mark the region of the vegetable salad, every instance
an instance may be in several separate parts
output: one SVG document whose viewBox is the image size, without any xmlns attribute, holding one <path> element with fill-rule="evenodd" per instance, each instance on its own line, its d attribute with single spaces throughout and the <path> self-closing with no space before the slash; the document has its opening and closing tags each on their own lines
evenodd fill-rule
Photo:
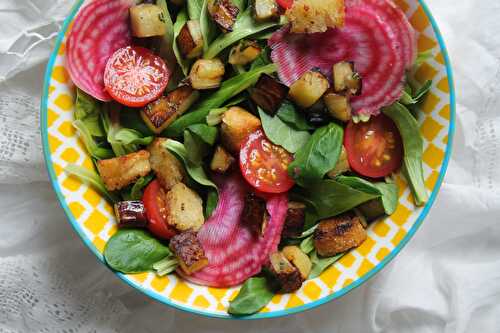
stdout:
<svg viewBox="0 0 500 333">
<path fill-rule="evenodd" d="M 96 172 L 70 165 L 65 171 L 87 182 L 114 205 L 118 232 L 109 239 L 104 250 L 105 261 L 112 269 L 126 274 L 153 271 L 159 275 L 178 274 L 188 281 L 213 287 L 229 287 L 243 284 L 237 297 L 229 303 L 228 313 L 245 316 L 261 310 L 276 293 L 290 293 L 299 289 L 305 280 L 316 278 L 347 252 L 365 242 L 367 225 L 395 212 L 399 191 L 391 175 L 401 170 L 409 183 L 416 205 L 423 205 L 429 197 L 424 185 L 422 163 L 423 142 L 417 122 L 418 106 L 433 83 L 418 84 L 411 76 L 428 54 L 415 55 L 415 33 L 403 13 L 388 0 L 251 0 L 143 0 L 93 0 L 79 12 L 68 39 L 68 69 L 77 91 L 73 124 L 96 166 Z M 381 18 L 369 29 L 360 29 L 373 17 Z M 376 29 L 394 32 L 376 39 Z"/>
</svg>

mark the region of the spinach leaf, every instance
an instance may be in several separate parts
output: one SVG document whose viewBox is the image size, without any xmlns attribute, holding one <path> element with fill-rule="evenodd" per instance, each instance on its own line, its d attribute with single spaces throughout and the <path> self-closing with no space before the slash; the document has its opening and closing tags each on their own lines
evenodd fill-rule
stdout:
<svg viewBox="0 0 500 333">
<path fill-rule="evenodd" d="M 120 123 L 123 127 L 133 129 L 139 132 L 144 136 L 154 136 L 154 132 L 145 124 L 137 109 L 130 109 L 124 108 L 120 113 L 120 120 L 119 118 Z"/>
<path fill-rule="evenodd" d="M 211 146 L 213 146 L 215 143 L 217 139 L 218 133 L 218 129 L 215 127 L 209 126 L 205 124 L 196 124 L 189 126 L 187 129 L 194 134 L 199 138 L 205 143 Z"/>
<path fill-rule="evenodd" d="M 252 13 L 252 9 L 248 7 L 237 19 L 233 27 L 233 31 L 222 35 L 214 41 L 204 53 L 204 59 L 211 59 L 215 57 L 226 48 L 238 41 L 247 37 L 279 25 L 283 23 L 275 22 L 258 22 L 254 20 Z"/>
<path fill-rule="evenodd" d="M 203 39 L 203 48 L 205 53 L 209 48 L 209 46 L 219 33 L 218 28 L 215 23 L 212 19 L 210 14 L 208 10 L 208 0 L 204 0 L 203 3 L 200 20 L 200 26 Z"/>
<path fill-rule="evenodd" d="M 277 112 L 277 116 L 284 122 L 295 129 L 301 131 L 307 131 L 315 128 L 308 123 L 303 115 L 296 111 L 294 106 L 289 101 L 285 101 Z"/>
<path fill-rule="evenodd" d="M 201 165 L 195 165 L 189 161 L 187 151 L 185 146 L 181 143 L 177 141 L 169 139 L 164 143 L 164 147 L 176 155 L 183 163 L 190 177 L 197 183 L 205 186 L 215 188 L 213 189 L 218 190 L 216 185 L 209 179 Z"/>
<path fill-rule="evenodd" d="M 272 61 L 270 59 L 270 49 L 269 47 L 265 47 L 261 52 L 257 58 L 251 63 L 250 67 L 250 71 L 262 66 L 272 63 Z"/>
<path fill-rule="evenodd" d="M 136 182 L 132 187 L 130 193 L 130 200 L 141 200 L 143 195 L 142 189 L 143 190 L 146 186 L 148 186 L 150 182 L 154 179 L 154 175 L 152 174 L 147 175 L 147 176 L 139 178 Z"/>
<path fill-rule="evenodd" d="M 104 137 L 105 135 L 103 130 L 99 119 L 101 110 L 100 103 L 95 99 L 78 88 L 77 88 L 76 92 L 75 113 L 75 119 L 80 121 L 86 127 L 87 131 L 91 136 L 96 137 Z"/>
<path fill-rule="evenodd" d="M 300 186 L 306 186 L 317 181 L 322 179 L 326 173 L 334 168 L 339 158 L 342 149 L 343 133 L 343 128 L 334 123 L 330 124 L 315 131 L 309 140 L 295 155 L 295 160 L 289 166 L 288 172 Z"/>
<path fill-rule="evenodd" d="M 111 158 L 115 156 L 112 150 L 107 148 L 103 147 L 95 141 L 85 123 L 81 120 L 75 120 L 72 124 L 79 134 L 89 154 L 93 157 L 98 160 Z"/>
<path fill-rule="evenodd" d="M 210 111 L 220 107 L 228 100 L 255 84 L 259 78 L 261 74 L 269 74 L 274 73 L 277 69 L 276 65 L 270 64 L 236 76 L 224 82 L 219 90 L 205 99 L 194 108 L 194 110 L 186 114 L 175 121 L 162 133 L 163 136 L 170 137 L 178 137 L 183 134 L 184 129 L 192 125 L 206 122 L 206 118 Z"/>
<path fill-rule="evenodd" d="M 245 9 L 247 5 L 247 0 L 233 0 L 234 5 L 240 10 L 240 13 L 242 13 Z"/>
<path fill-rule="evenodd" d="M 409 87 L 409 89 L 407 89 L 403 90 L 402 96 L 400 99 L 400 103 L 404 104 L 405 105 L 414 105 L 420 103 L 428 92 L 429 92 L 432 87 L 433 80 L 427 80 L 422 86 L 418 88 L 416 87 Z M 411 91 L 415 91 L 414 95 Z"/>
<path fill-rule="evenodd" d="M 179 36 L 180 32 L 185 24 L 188 20 L 187 14 L 184 9 L 178 13 L 177 18 L 173 27 L 174 34 L 172 43 L 175 56 L 180 67 L 184 75 L 186 76 L 189 74 L 189 70 L 191 62 L 189 59 L 184 59 L 177 44 L 177 37 Z"/>
<path fill-rule="evenodd" d="M 208 153 L 208 145 L 196 136 L 189 131 L 187 129 L 184 133 L 184 144 L 186 151 L 186 156 L 189 162 L 196 166 L 201 166 L 203 159 Z"/>
<path fill-rule="evenodd" d="M 172 254 L 161 260 L 153 264 L 152 267 L 158 276 L 164 276 L 171 273 L 175 271 L 179 265 L 179 262 L 175 255 Z"/>
<path fill-rule="evenodd" d="M 415 62 L 415 66 L 419 66 L 431 58 L 432 58 L 432 49 L 428 49 L 428 50 L 421 52 L 417 55 L 417 58 Z"/>
<path fill-rule="evenodd" d="M 306 188 L 300 189 L 302 196 L 308 198 L 308 201 L 312 203 L 315 211 L 313 216 L 316 221 L 338 215 L 350 210 L 367 201 L 379 197 L 379 194 L 372 194 L 357 190 L 347 185 L 342 184 L 334 180 L 323 180 L 312 184 Z"/>
<path fill-rule="evenodd" d="M 227 106 L 222 108 L 211 109 L 206 117 L 206 123 L 210 126 L 214 127 L 218 125 L 222 122 L 222 118 L 223 114 L 228 110 Z"/>
<path fill-rule="evenodd" d="M 166 32 L 161 38 L 159 50 L 159 54 L 166 62 L 170 69 L 174 72 L 174 68 L 176 60 L 176 56 L 173 49 L 174 43 L 174 25 L 172 21 L 166 0 L 157 0 L 156 3 L 162 10 L 162 19 L 165 24 L 166 28 Z"/>
<path fill-rule="evenodd" d="M 310 138 L 309 132 L 305 131 L 298 131 L 285 124 L 278 116 L 272 117 L 270 116 L 259 108 L 259 113 L 264 131 L 268 139 L 275 144 L 281 146 L 291 153 L 295 153 L 296 152 L 307 143 Z"/>
<path fill-rule="evenodd" d="M 423 139 L 420 132 L 419 127 L 417 122 L 408 109 L 398 102 L 391 106 L 383 109 L 383 113 L 390 117 L 396 125 L 402 137 L 404 150 L 403 167 L 403 171 L 408 181 L 414 197 L 417 206 L 423 205 L 428 199 L 428 195 L 424 180 L 422 160 L 423 150 Z"/>
<path fill-rule="evenodd" d="M 77 165 L 69 164 L 63 169 L 72 176 L 76 177 L 89 185 L 106 197 L 107 200 L 112 203 L 115 203 L 119 201 L 119 198 L 115 195 L 109 192 L 106 188 L 100 176 L 95 172 L 87 169 L 83 167 Z"/>
<path fill-rule="evenodd" d="M 124 229 L 116 232 L 108 241 L 104 250 L 104 257 L 108 265 L 115 270 L 124 273 L 139 273 L 152 270 L 154 264 L 172 254 L 169 248 L 158 241 L 148 233 L 142 230 L 129 229 L 129 230 Z"/>
<path fill-rule="evenodd" d="M 324 271 L 340 259 L 345 253 L 342 253 L 332 257 L 328 257 L 322 258 L 318 257 L 317 252 L 313 251 L 310 256 L 311 262 L 312 262 L 312 266 L 310 274 L 308 278 L 313 279 L 321 275 L 322 272 Z"/>
<path fill-rule="evenodd" d="M 154 140 L 154 136 L 149 136 L 145 137 L 139 132 L 135 130 L 126 128 L 119 128 L 114 132 L 113 139 L 115 142 L 120 143 L 124 145 L 141 145 L 145 146 L 150 144 Z M 134 151 L 138 150 L 138 146 L 137 149 L 132 150 Z"/>
<path fill-rule="evenodd" d="M 187 0 L 187 7 L 188 15 L 190 20 L 199 20 L 201 16 L 204 2 L 203 0 Z"/>
<path fill-rule="evenodd" d="M 207 198 L 205 208 L 205 218 L 207 219 L 212 215 L 216 208 L 218 203 L 218 193 L 215 191 L 209 191 L 207 195 Z"/>
<path fill-rule="evenodd" d="M 317 227 L 317 225 L 315 225 L 302 232 L 302 234 L 297 237 L 293 237 L 293 238 L 298 239 L 303 239 L 308 237 L 312 235 L 316 229 Z"/>
<path fill-rule="evenodd" d="M 235 299 L 231 300 L 228 312 L 233 315 L 248 315 L 256 313 L 269 303 L 274 295 L 267 282 L 264 277 L 252 277 L 245 282 L 239 292 Z"/>
<path fill-rule="evenodd" d="M 313 234 L 310 235 L 304 239 L 302 241 L 300 244 L 300 248 L 303 252 L 307 254 L 313 251 L 314 249 Z"/>
</svg>

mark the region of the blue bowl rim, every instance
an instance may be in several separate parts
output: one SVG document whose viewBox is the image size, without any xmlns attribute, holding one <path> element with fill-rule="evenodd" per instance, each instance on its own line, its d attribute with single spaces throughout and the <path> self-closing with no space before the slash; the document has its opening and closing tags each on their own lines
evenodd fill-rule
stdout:
<svg viewBox="0 0 500 333">
<path fill-rule="evenodd" d="M 371 278 L 389 263 L 404 247 L 415 234 L 429 212 L 437 196 L 443 181 L 451 156 L 455 130 L 456 112 L 456 98 L 451 64 L 444 40 L 436 22 L 424 0 L 418 0 L 430 21 L 444 58 L 449 85 L 450 105 L 450 119 L 447 145 L 444 160 L 436 183 L 428 201 L 417 219 L 409 231 L 396 247 L 380 262 L 366 274 L 359 279 L 338 291 L 313 302 L 289 309 L 264 313 L 259 313 L 248 316 L 238 317 L 199 310 L 172 302 L 168 297 L 160 295 L 134 283 L 124 274 L 113 271 L 106 264 L 102 255 L 97 250 L 75 219 L 65 200 L 58 182 L 53 166 L 48 139 L 47 115 L 48 111 L 48 99 L 51 76 L 57 55 L 69 25 L 85 0 L 77 0 L 69 15 L 65 20 L 57 38 L 55 46 L 48 63 L 45 75 L 43 91 L 41 102 L 41 132 L 44 158 L 50 181 L 59 202 L 72 226 L 83 242 L 96 256 L 99 260 L 124 282 L 157 301 L 183 311 L 213 318 L 232 319 L 258 319 L 275 318 L 289 315 L 309 310 L 331 301 L 344 295 L 356 288 Z"/>
</svg>

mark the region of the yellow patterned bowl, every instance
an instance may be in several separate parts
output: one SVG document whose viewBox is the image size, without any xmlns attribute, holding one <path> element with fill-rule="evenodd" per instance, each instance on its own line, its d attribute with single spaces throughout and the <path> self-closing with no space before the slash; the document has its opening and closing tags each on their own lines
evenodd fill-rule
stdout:
<svg viewBox="0 0 500 333">
<path fill-rule="evenodd" d="M 295 294 L 277 295 L 260 313 L 244 318 L 265 318 L 276 317 L 303 311 L 340 297 L 369 279 L 395 257 L 414 234 L 428 213 L 436 197 L 444 176 L 450 156 L 455 120 L 455 101 L 451 69 L 444 43 L 435 22 L 423 1 L 411 0 L 396 0 L 397 4 L 404 10 L 418 33 L 418 51 L 432 49 L 434 55 L 417 71 L 417 79 L 422 82 L 431 78 L 434 83 L 431 91 L 422 106 L 421 128 L 425 141 L 423 158 L 426 187 L 432 192 L 429 202 L 423 207 L 415 207 L 408 186 L 403 178 L 398 176 L 397 181 L 400 188 L 398 208 L 393 215 L 370 226 L 368 239 L 358 248 L 352 251 L 319 277 L 308 281 Z M 77 164 L 90 169 L 94 167 L 72 126 L 75 91 L 65 68 L 65 43 L 67 30 L 84 0 L 78 0 L 61 31 L 47 68 L 41 108 L 41 126 L 45 159 L 51 181 L 58 198 L 71 224 L 84 242 L 102 262 L 104 244 L 116 230 L 112 207 L 93 189 L 66 174 L 63 169 L 69 164 Z M 153 273 L 133 274 L 117 274 L 122 280 L 149 296 L 159 301 L 185 311 L 215 317 L 232 318 L 225 313 L 229 302 L 238 293 L 238 288 L 220 289 L 198 286 L 184 281 L 176 276 L 158 277 Z"/>
</svg>

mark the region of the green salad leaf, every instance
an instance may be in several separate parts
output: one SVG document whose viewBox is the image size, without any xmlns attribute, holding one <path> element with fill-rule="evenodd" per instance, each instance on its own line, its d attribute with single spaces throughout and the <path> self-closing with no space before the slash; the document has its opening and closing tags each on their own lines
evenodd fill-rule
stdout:
<svg viewBox="0 0 500 333">
<path fill-rule="evenodd" d="M 205 143 L 211 146 L 213 146 L 215 143 L 217 139 L 218 135 L 218 130 L 217 128 L 212 126 L 208 126 L 207 124 L 196 124 L 189 126 L 187 129 L 199 138 Z"/>
<path fill-rule="evenodd" d="M 75 111 L 74 115 L 76 120 L 80 121 L 86 127 L 87 131 L 91 136 L 96 137 L 104 137 L 105 134 L 100 122 L 100 118 L 101 106 L 99 102 L 95 99 L 78 88 L 76 90 L 76 94 Z"/>
<path fill-rule="evenodd" d="M 175 271 L 179 265 L 179 262 L 175 255 L 172 254 L 161 260 L 153 264 L 152 267 L 158 276 L 164 276 L 171 273 Z"/>
<path fill-rule="evenodd" d="M 308 254 L 314 250 L 313 233 L 302 240 L 300 244 L 300 248 L 304 253 Z"/>
<path fill-rule="evenodd" d="M 296 152 L 295 156 L 295 160 L 290 164 L 288 169 L 290 176 L 294 178 L 297 184 L 304 187 L 316 182 L 322 179 L 326 173 L 334 168 L 340 156 L 342 147 L 343 137 L 343 128 L 334 123 L 330 124 L 315 131 L 313 135 L 303 147 Z"/>
<path fill-rule="evenodd" d="M 419 129 L 419 125 L 408 109 L 400 103 L 396 103 L 391 106 L 383 109 L 383 113 L 390 117 L 396 125 L 402 137 L 404 150 L 403 165 L 403 171 L 408 181 L 414 197 L 416 205 L 420 206 L 426 203 L 428 199 L 428 195 L 424 180 L 422 160 L 423 150 L 423 139 Z"/>
<path fill-rule="evenodd" d="M 256 313 L 268 304 L 274 296 L 274 292 L 270 288 L 265 277 L 253 277 L 246 280 L 235 299 L 230 302 L 228 313 L 234 315 L 250 315 Z"/>
<path fill-rule="evenodd" d="M 277 116 L 284 122 L 296 130 L 300 131 L 304 131 L 313 130 L 314 127 L 310 125 L 302 114 L 296 111 L 296 110 L 292 103 L 285 101 L 277 112 Z"/>
<path fill-rule="evenodd" d="M 150 174 L 144 177 L 140 177 L 131 188 L 130 193 L 130 200 L 141 200 L 143 196 L 143 189 L 148 186 L 150 182 L 154 179 L 154 174 Z"/>
<path fill-rule="evenodd" d="M 116 195 L 109 192 L 106 188 L 100 176 L 94 171 L 89 170 L 83 167 L 76 165 L 70 164 L 65 167 L 65 171 L 72 176 L 76 177 L 87 184 L 92 187 L 103 195 L 104 195 L 107 200 L 112 203 L 115 203 L 119 201 L 119 199 Z"/>
<path fill-rule="evenodd" d="M 256 83 L 261 74 L 269 74 L 274 73 L 277 69 L 276 65 L 270 64 L 236 76 L 224 82 L 221 86 L 221 88 L 198 104 L 194 107 L 192 111 L 184 115 L 172 123 L 162 134 L 163 136 L 170 137 L 179 137 L 186 128 L 194 124 L 205 123 L 207 116 L 211 110 L 221 107 L 226 101 L 239 94 Z"/>
<path fill-rule="evenodd" d="M 120 111 L 119 118 L 119 122 L 124 128 L 128 128 L 133 129 L 141 133 L 143 137 L 154 136 L 154 132 L 149 128 L 143 120 L 138 110 L 136 109 L 131 109 L 125 108 Z"/>
<path fill-rule="evenodd" d="M 310 254 L 310 258 L 312 265 L 311 271 L 309 277 L 309 279 L 313 279 L 321 275 L 322 271 L 323 272 L 332 265 L 340 259 L 345 253 L 342 253 L 332 257 L 319 257 L 316 251 L 315 250 Z"/>
<path fill-rule="evenodd" d="M 205 218 L 207 219 L 212 215 L 216 208 L 218 203 L 218 195 L 217 191 L 212 190 L 208 192 L 205 207 Z"/>
<path fill-rule="evenodd" d="M 208 10 L 208 0 L 204 0 L 203 2 L 201 14 L 200 19 L 200 26 L 203 39 L 203 49 L 205 53 L 209 48 L 209 46 L 219 33 L 219 30 L 215 23 L 212 19 L 210 14 Z"/>
<path fill-rule="evenodd" d="M 204 1 L 202 0 L 187 0 L 187 10 L 189 17 L 190 20 L 199 20 L 201 17 Z"/>
<path fill-rule="evenodd" d="M 111 158 L 115 156 L 112 150 L 104 147 L 96 142 L 93 137 L 88 128 L 82 120 L 75 120 L 72 124 L 79 134 L 87 150 L 91 156 L 98 160 Z"/>
<path fill-rule="evenodd" d="M 162 36 L 161 36 L 159 48 L 159 56 L 165 59 L 167 64 L 172 71 L 173 72 L 175 68 L 176 56 L 173 48 L 174 46 L 174 26 L 168 7 L 166 0 L 156 0 L 156 4 L 161 8 L 162 12 L 162 19 L 166 27 L 166 33 Z M 173 82 L 169 82 L 169 86 L 174 83 L 175 80 L 170 80 Z"/>
<path fill-rule="evenodd" d="M 174 34 L 172 43 L 175 56 L 180 67 L 184 75 L 186 76 L 189 74 L 189 70 L 191 62 L 189 59 L 184 59 L 177 44 L 177 39 L 183 27 L 188 20 L 188 15 L 184 9 L 178 13 L 177 18 L 173 26 L 173 30 Z"/>
<path fill-rule="evenodd" d="M 257 22 L 253 17 L 252 12 L 252 8 L 248 8 L 238 17 L 233 27 L 233 31 L 219 36 L 209 47 L 204 53 L 204 59 L 211 59 L 215 57 L 226 48 L 240 40 L 273 27 L 280 25 L 280 22 Z"/>
<path fill-rule="evenodd" d="M 207 155 L 209 151 L 206 143 L 205 143 L 198 137 L 188 130 L 184 131 L 184 145 L 186 149 L 186 156 L 189 162 L 195 166 L 202 166 L 203 158 Z"/>
<path fill-rule="evenodd" d="M 115 270 L 126 274 L 133 273 L 139 273 L 153 270 L 153 265 L 172 254 L 168 247 L 161 243 L 146 231 L 134 229 L 124 229 L 116 232 L 107 242 L 104 251 L 104 257 L 108 265 Z"/>
<path fill-rule="evenodd" d="M 259 114 L 265 134 L 270 141 L 277 145 L 281 146 L 289 152 L 294 153 L 307 143 L 311 135 L 306 131 L 298 131 L 289 126 L 276 116 L 272 117 L 259 108 Z"/>
</svg>

